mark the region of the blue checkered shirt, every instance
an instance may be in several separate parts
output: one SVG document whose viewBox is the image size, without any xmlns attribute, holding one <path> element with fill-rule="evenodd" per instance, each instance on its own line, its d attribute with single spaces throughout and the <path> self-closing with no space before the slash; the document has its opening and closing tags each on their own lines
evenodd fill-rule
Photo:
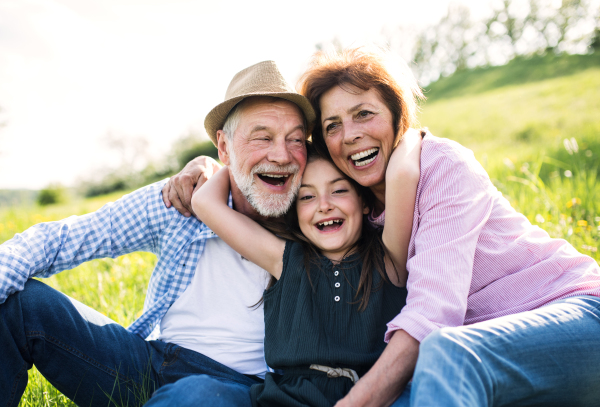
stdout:
<svg viewBox="0 0 600 407">
<path fill-rule="evenodd" d="M 126 329 L 145 338 L 159 325 L 160 321 L 173 302 L 183 293 L 192 280 L 198 262 L 208 238 L 217 237 L 208 227 L 193 217 L 187 218 L 178 213 L 174 208 L 167 209 L 162 200 L 161 190 L 166 179 L 133 192 L 112 203 L 107 204 L 95 212 L 81 216 L 73 216 L 63 220 L 38 224 L 0 245 L 0 303 L 4 302 L 8 296 L 21 290 L 28 279 L 34 277 L 48 277 L 61 271 L 74 268 L 84 262 L 94 259 L 109 257 L 113 258 L 136 251 L 152 252 L 157 256 L 157 263 L 150 279 L 142 315 Z M 233 204 L 230 196 L 229 205 Z"/>
</svg>

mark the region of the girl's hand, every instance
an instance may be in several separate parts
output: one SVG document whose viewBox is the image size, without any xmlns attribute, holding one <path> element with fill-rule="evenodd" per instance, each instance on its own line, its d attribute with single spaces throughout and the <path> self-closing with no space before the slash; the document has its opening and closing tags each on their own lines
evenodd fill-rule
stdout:
<svg viewBox="0 0 600 407">
<path fill-rule="evenodd" d="M 384 244 L 388 251 L 391 263 L 386 256 L 386 271 L 391 282 L 398 286 L 405 286 L 408 276 L 407 264 L 408 258 L 408 251 L 412 230 L 417 187 L 420 177 L 421 136 L 419 130 L 409 129 L 391 156 L 386 171 L 386 185 L 385 200 L 386 206 L 385 223 L 382 238 Z"/>
<path fill-rule="evenodd" d="M 228 206 L 228 201 L 230 189 L 229 169 L 226 165 L 219 170 L 203 185 L 195 190 L 191 198 L 191 205 L 192 209 L 198 218 L 203 221 L 203 217 L 217 205 L 223 206 Z"/>
<path fill-rule="evenodd" d="M 386 183 L 395 181 L 418 180 L 420 176 L 420 158 L 422 137 L 419 130 L 413 129 L 409 129 L 391 155 L 386 172 Z"/>
</svg>

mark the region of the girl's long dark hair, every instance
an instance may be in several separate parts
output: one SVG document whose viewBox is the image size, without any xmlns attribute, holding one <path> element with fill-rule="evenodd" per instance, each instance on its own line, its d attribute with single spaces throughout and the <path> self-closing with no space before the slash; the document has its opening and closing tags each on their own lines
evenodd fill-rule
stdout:
<svg viewBox="0 0 600 407">
<path fill-rule="evenodd" d="M 345 256 L 351 253 L 358 253 L 362 261 L 362 268 L 358 288 L 356 286 L 355 303 L 359 303 L 359 311 L 365 310 L 368 304 L 370 293 L 379 289 L 383 283 L 390 283 L 386 272 L 385 263 L 386 257 L 393 266 L 392 259 L 384 245 L 381 236 L 383 230 L 371 224 L 366 215 L 363 215 L 362 232 L 358 240 Z M 260 224 L 281 238 L 299 242 L 304 248 L 304 265 L 312 286 L 311 271 L 323 272 L 320 268 L 320 252 L 301 232 L 298 221 L 297 212 L 294 204 L 283 218 L 274 220 L 260 221 Z M 311 143 L 307 143 L 307 163 L 319 160 L 324 160 L 335 166 L 327 150 Z M 342 173 L 356 191 L 366 206 L 372 209 L 376 199 L 370 189 L 362 186 Z M 374 287 L 372 274 L 376 272 L 380 274 L 382 283 Z M 348 261 L 343 259 L 339 265 L 341 271 L 350 266 Z M 272 287 L 276 280 L 273 276 L 267 288 Z"/>
</svg>

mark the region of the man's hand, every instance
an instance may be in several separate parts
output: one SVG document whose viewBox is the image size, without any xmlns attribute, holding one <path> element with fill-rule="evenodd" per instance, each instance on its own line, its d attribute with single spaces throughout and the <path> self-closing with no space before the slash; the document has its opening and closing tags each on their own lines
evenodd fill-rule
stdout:
<svg viewBox="0 0 600 407">
<path fill-rule="evenodd" d="M 412 376 L 418 355 L 419 343 L 402 329 L 394 332 L 385 350 L 374 365 L 356 384 L 345 397 L 336 403 L 334 407 L 351 407 L 366 406 L 373 407 L 390 406 L 400 395 Z"/>
<path fill-rule="evenodd" d="M 200 156 L 189 162 L 179 173 L 172 177 L 165 185 L 162 190 L 162 198 L 167 208 L 174 207 L 182 214 L 187 217 L 194 213 L 191 206 L 191 200 L 193 193 L 197 191 L 213 174 L 221 168 L 220 164 L 212 158 L 205 156 Z"/>
</svg>

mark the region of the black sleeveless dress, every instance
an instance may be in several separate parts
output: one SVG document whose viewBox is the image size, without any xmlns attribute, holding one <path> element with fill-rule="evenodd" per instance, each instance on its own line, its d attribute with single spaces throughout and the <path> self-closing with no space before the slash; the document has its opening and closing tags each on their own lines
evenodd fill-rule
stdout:
<svg viewBox="0 0 600 407">
<path fill-rule="evenodd" d="M 265 337 L 265 358 L 268 365 L 279 373 L 267 373 L 264 383 L 252 386 L 251 393 L 253 406 L 305 406 L 318 407 L 332 406 L 349 392 L 354 382 L 345 377 L 328 378 L 326 373 L 308 368 L 312 364 L 354 369 L 360 377 L 365 374 L 382 353 L 386 345 L 383 340 L 387 322 L 399 314 L 406 301 L 407 291 L 382 280 L 377 272 L 373 272 L 373 287 L 380 287 L 371 293 L 366 310 L 360 311 L 356 295 L 363 260 L 357 254 L 349 256 L 341 265 L 335 265 L 323 255 L 320 259 L 320 271 L 317 266 L 311 268 L 310 282 L 304 266 L 303 249 L 299 243 L 288 241 L 284 250 L 282 275 L 277 283 L 264 293 Z"/>
</svg>

